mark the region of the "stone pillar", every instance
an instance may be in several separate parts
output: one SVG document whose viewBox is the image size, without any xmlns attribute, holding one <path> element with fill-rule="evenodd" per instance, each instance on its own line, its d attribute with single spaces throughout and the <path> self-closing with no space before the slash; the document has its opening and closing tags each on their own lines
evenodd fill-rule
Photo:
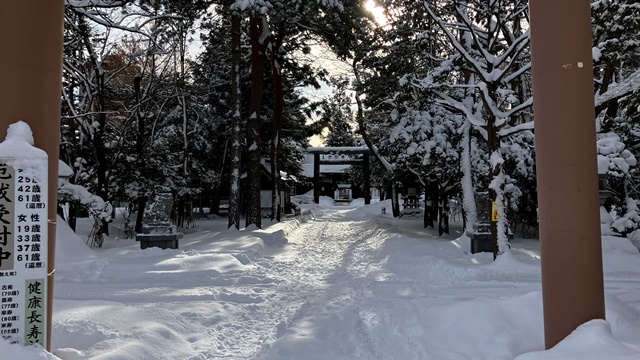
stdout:
<svg viewBox="0 0 640 360">
<path fill-rule="evenodd" d="M 601 240 L 600 235 L 594 104 L 590 0 L 530 0 L 532 66 L 534 98 L 536 163 L 541 245 L 545 346 L 550 349 L 567 336 L 579 325 L 592 319 L 605 317 Z"/>
<path fill-rule="evenodd" d="M 4 133 L 10 124 L 22 120 L 29 124 L 33 132 L 35 145 L 48 153 L 48 221 L 48 290 L 47 347 L 50 347 L 53 286 L 53 274 L 55 267 L 55 251 L 57 187 L 59 148 L 60 124 L 64 0 L 0 0 L 0 47 L 2 55 L 0 57 L 0 132 Z"/>
</svg>

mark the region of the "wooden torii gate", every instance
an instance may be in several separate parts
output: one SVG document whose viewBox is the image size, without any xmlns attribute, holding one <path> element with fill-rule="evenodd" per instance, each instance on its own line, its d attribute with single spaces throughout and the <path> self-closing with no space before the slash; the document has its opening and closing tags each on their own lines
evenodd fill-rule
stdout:
<svg viewBox="0 0 640 360">
<path fill-rule="evenodd" d="M 319 178 L 320 176 L 320 165 L 327 164 L 339 165 L 356 164 L 363 164 L 365 178 L 364 181 L 364 196 L 365 204 L 370 204 L 371 200 L 370 181 L 370 169 L 369 165 L 370 151 L 367 147 L 312 147 L 307 149 L 308 152 L 314 154 L 314 203 L 319 204 L 320 188 Z M 359 155 L 363 155 L 362 158 L 336 159 L 322 159 L 320 154 L 336 154 Z"/>
</svg>

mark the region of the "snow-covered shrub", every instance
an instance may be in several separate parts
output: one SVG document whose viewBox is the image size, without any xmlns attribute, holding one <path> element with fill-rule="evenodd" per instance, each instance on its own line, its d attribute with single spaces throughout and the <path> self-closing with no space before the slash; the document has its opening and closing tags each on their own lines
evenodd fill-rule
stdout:
<svg viewBox="0 0 640 360">
<path fill-rule="evenodd" d="M 82 186 L 70 183 L 64 179 L 58 179 L 58 197 L 64 201 L 76 202 L 85 208 L 91 216 L 95 217 L 109 223 L 112 219 L 111 217 L 113 209 L 112 205 L 105 201 L 100 197 L 90 193 L 87 189 Z"/>
<path fill-rule="evenodd" d="M 625 149 L 625 144 L 617 134 L 613 133 L 601 134 L 597 142 L 598 162 L 598 174 L 606 174 L 607 179 L 612 195 L 605 203 L 606 210 L 615 212 L 617 216 L 612 225 L 612 229 L 618 233 L 625 235 L 636 229 L 640 226 L 640 217 L 637 200 L 628 195 L 627 186 L 632 168 L 636 166 L 637 162 L 636 158 L 629 150 Z"/>
</svg>

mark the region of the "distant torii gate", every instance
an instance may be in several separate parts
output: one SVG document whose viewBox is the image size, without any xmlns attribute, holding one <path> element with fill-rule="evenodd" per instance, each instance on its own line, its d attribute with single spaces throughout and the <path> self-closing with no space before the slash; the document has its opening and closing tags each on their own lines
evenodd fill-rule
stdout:
<svg viewBox="0 0 640 360">
<path fill-rule="evenodd" d="M 364 181 L 364 196 L 365 204 L 370 204 L 371 200 L 370 183 L 370 175 L 369 158 L 370 150 L 366 147 L 313 147 L 306 150 L 314 155 L 314 203 L 319 204 L 320 188 L 319 180 L 320 174 L 320 165 L 325 164 L 341 165 L 354 164 L 363 164 L 365 178 Z M 361 154 L 364 156 L 360 159 L 355 158 L 347 159 L 321 159 L 320 154 L 352 154 L 356 155 Z"/>
</svg>

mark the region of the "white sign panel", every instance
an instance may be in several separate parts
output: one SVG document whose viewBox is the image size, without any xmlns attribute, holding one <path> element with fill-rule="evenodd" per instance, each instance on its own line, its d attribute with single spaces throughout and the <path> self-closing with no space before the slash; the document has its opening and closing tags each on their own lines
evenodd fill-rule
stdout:
<svg viewBox="0 0 640 360">
<path fill-rule="evenodd" d="M 48 240 L 47 235 L 47 165 L 44 159 L 42 166 L 23 168 L 20 163 L 9 159 L 0 159 L 0 334 L 3 338 L 25 344 L 38 343 L 46 347 L 46 304 Z"/>
</svg>

